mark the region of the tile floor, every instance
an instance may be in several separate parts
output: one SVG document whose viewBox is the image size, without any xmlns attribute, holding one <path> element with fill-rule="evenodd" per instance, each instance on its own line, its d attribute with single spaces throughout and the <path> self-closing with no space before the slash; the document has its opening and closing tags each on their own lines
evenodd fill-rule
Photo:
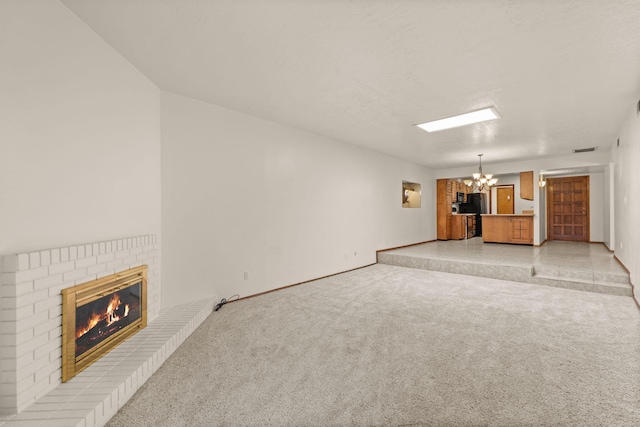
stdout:
<svg viewBox="0 0 640 427">
<path fill-rule="evenodd" d="M 437 241 L 378 253 L 378 261 L 382 263 L 417 268 L 547 285 L 588 291 L 631 296 L 632 292 L 628 274 L 604 244 L 558 241 L 549 241 L 539 247 L 523 245 L 484 243 L 480 237 L 464 240 Z"/>
</svg>

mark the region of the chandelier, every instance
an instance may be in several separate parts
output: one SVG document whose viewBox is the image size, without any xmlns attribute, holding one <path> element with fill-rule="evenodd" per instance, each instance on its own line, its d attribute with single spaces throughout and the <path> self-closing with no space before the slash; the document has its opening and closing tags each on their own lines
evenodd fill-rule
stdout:
<svg viewBox="0 0 640 427">
<path fill-rule="evenodd" d="M 483 174 L 482 166 L 481 161 L 483 154 L 478 154 L 480 163 L 479 166 L 479 173 L 473 173 L 473 180 L 469 179 L 464 180 L 465 185 L 468 187 L 472 187 L 474 191 L 486 191 L 492 186 L 496 184 L 498 180 L 497 178 L 493 178 L 493 174 Z"/>
</svg>

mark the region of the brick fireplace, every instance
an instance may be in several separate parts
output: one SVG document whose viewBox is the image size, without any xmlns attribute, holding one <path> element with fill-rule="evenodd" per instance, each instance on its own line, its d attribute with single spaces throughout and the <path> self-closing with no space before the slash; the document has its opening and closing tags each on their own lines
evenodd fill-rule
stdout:
<svg viewBox="0 0 640 427">
<path fill-rule="evenodd" d="M 144 265 L 148 265 L 147 292 L 147 318 L 150 323 L 159 315 L 161 301 L 160 282 L 159 243 L 155 235 L 142 236 L 6 255 L 0 259 L 0 415 L 16 414 L 58 386 L 62 380 L 62 289 L 98 279 Z"/>
</svg>

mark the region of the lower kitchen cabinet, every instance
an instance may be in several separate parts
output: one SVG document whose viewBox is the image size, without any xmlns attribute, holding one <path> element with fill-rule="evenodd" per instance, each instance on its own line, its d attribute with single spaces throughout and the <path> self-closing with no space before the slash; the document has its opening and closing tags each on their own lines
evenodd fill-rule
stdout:
<svg viewBox="0 0 640 427">
<path fill-rule="evenodd" d="M 524 244 L 533 245 L 533 215 L 482 215 L 482 219 L 483 231 L 482 236 L 484 242 L 506 243 L 519 244 Z"/>
</svg>

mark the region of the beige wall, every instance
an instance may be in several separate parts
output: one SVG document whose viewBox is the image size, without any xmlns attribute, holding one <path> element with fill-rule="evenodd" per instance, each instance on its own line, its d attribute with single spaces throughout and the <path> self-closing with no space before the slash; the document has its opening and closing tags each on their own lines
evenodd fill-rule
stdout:
<svg viewBox="0 0 640 427">
<path fill-rule="evenodd" d="M 358 147 L 170 93 L 164 92 L 162 103 L 163 125 L 162 138 L 163 204 L 163 301 L 172 304 L 216 293 L 222 297 L 228 297 L 236 293 L 245 296 L 375 263 L 375 250 L 435 239 L 435 185 L 422 185 L 422 209 L 403 209 L 399 195 L 401 180 L 424 183 L 435 182 L 428 169 Z M 249 280 L 244 280 L 244 272 L 249 272 Z"/>
<path fill-rule="evenodd" d="M 67 9 L 55 1 L 28 2 L 24 1 L 2 1 L 0 5 L 0 56 L 2 64 L 0 68 L 0 225 L 0 254 L 42 249 L 160 232 L 160 91 Z"/>
</svg>

